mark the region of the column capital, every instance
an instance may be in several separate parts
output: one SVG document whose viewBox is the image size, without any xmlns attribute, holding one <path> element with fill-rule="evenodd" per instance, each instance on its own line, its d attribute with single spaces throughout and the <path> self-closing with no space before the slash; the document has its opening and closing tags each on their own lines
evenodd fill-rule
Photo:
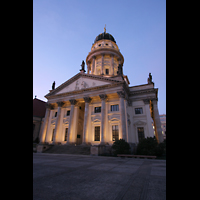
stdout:
<svg viewBox="0 0 200 200">
<path fill-rule="evenodd" d="M 150 99 L 143 99 L 143 101 L 145 104 L 149 104 L 150 103 Z"/>
<path fill-rule="evenodd" d="M 83 97 L 83 98 L 86 103 L 90 103 L 92 99 L 89 97 Z"/>
<path fill-rule="evenodd" d="M 61 101 L 62 102 L 57 102 L 58 107 L 62 107 L 65 103 Z"/>
<path fill-rule="evenodd" d="M 132 100 L 131 99 L 127 99 L 128 105 L 128 106 L 132 106 Z"/>
<path fill-rule="evenodd" d="M 78 102 L 74 99 L 70 99 L 72 100 L 69 100 L 72 106 L 73 105 L 74 105 Z"/>
<path fill-rule="evenodd" d="M 105 100 L 107 97 L 107 95 L 105 94 L 100 94 L 99 96 L 101 100 Z"/>
<path fill-rule="evenodd" d="M 121 98 L 125 98 L 125 93 L 123 91 L 119 91 L 118 93 L 117 91 L 118 96 Z"/>
<path fill-rule="evenodd" d="M 45 107 L 46 105 L 46 109 L 50 109 L 50 110 L 54 109 L 55 106 L 54 105 L 50 103 L 46 103 Z"/>
<path fill-rule="evenodd" d="M 158 99 L 159 98 L 153 98 L 151 100 L 153 103 L 157 103 Z"/>
<path fill-rule="evenodd" d="M 96 59 L 96 56 L 92 56 L 93 59 Z"/>
</svg>

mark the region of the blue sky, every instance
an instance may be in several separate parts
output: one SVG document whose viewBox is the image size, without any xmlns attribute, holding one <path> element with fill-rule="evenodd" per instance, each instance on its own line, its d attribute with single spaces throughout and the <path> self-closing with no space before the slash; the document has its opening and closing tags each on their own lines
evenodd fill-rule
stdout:
<svg viewBox="0 0 200 200">
<path fill-rule="evenodd" d="M 97 35 L 103 32 L 106 23 L 106 32 L 112 34 L 124 58 L 123 73 L 128 76 L 130 82 L 130 86 L 146 84 L 149 72 L 151 72 L 155 88 L 158 88 L 158 106 L 160 114 L 166 114 L 166 0 L 71 0 L 33 0 L 33 99 L 37 94 L 37 98 L 46 101 L 48 100 L 44 97 L 51 88 L 53 81 L 55 81 L 57 87 L 64 82 L 79 72 L 80 66 L 83 60 L 85 60 Z"/>
</svg>

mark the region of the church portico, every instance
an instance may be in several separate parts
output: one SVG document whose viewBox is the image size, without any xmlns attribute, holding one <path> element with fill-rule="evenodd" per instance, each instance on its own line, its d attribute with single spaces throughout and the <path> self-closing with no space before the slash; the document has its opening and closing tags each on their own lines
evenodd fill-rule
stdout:
<svg viewBox="0 0 200 200">
<path fill-rule="evenodd" d="M 56 88 L 55 87 L 55 81 L 51 91 L 45 97 L 48 99 L 46 112 L 40 138 L 40 143 L 56 144 L 69 145 L 73 144 L 80 145 L 112 145 L 116 140 L 123 139 L 129 143 L 137 145 L 141 139 L 154 136 L 152 121 L 154 121 L 155 131 L 155 135 L 158 141 L 162 142 L 162 131 L 161 133 L 159 114 L 157 106 L 157 97 L 158 89 L 154 87 L 151 73 L 149 73 L 148 83 L 142 85 L 129 87 L 129 81 L 127 76 L 123 74 L 123 67 L 124 59 L 113 37 L 107 33 L 98 35 L 86 59 L 87 67 L 87 73 L 85 69 L 85 62 L 82 61 L 80 72 Z"/>
</svg>

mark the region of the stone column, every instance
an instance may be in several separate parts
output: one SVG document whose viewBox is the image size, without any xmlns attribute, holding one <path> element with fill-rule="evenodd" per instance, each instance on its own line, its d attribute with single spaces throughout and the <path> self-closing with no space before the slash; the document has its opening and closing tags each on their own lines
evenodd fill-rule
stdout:
<svg viewBox="0 0 200 200">
<path fill-rule="evenodd" d="M 87 70 L 87 74 L 89 74 L 89 72 L 91 69 L 91 63 L 92 62 L 88 61 Z"/>
<path fill-rule="evenodd" d="M 73 120 L 74 108 L 75 103 L 76 105 L 76 100 L 74 99 L 70 99 L 72 100 L 69 100 L 71 104 L 70 115 L 69 123 L 68 130 L 67 143 L 65 144 L 70 144 L 70 137 L 72 133 L 71 132 Z"/>
<path fill-rule="evenodd" d="M 114 77 L 114 55 L 111 55 L 111 64 L 112 74 Z"/>
<path fill-rule="evenodd" d="M 46 106 L 46 110 L 44 122 L 42 128 L 41 136 L 40 137 L 40 142 L 41 144 L 45 142 L 45 140 L 47 128 L 48 123 L 50 114 L 50 109 L 52 108 L 51 104 L 47 103 Z"/>
<path fill-rule="evenodd" d="M 104 70 L 104 54 L 100 54 L 102 55 L 102 60 L 101 71 L 101 75 L 104 75 L 103 68 Z"/>
<path fill-rule="evenodd" d="M 154 133 L 152 124 L 152 120 L 150 112 L 150 99 L 143 99 L 145 106 L 145 108 L 147 120 L 148 133 L 147 137 L 154 137 Z"/>
<path fill-rule="evenodd" d="M 83 131 L 83 135 L 82 142 L 83 145 L 86 144 L 86 132 L 88 128 L 88 116 L 89 104 L 91 100 L 91 98 L 89 97 L 84 97 L 85 105 L 84 121 Z"/>
<path fill-rule="evenodd" d="M 94 56 L 91 58 L 93 59 L 92 64 L 91 74 L 94 74 L 95 66 L 95 61 L 96 57 Z"/>
<path fill-rule="evenodd" d="M 123 138 L 126 142 L 127 141 L 126 132 L 126 125 L 125 114 L 124 101 L 125 95 L 123 91 L 117 92 L 118 95 L 120 100 L 119 111 L 120 109 L 120 116 L 122 127 L 121 125 L 122 129 L 122 140 Z"/>
<path fill-rule="evenodd" d="M 107 96 L 106 94 L 102 94 L 98 96 L 101 98 L 101 122 L 100 133 L 100 137 L 101 143 L 99 144 L 105 144 L 104 137 L 104 131 L 105 125 L 104 127 L 105 120 L 105 116 L 106 118 L 105 113 L 105 101 L 107 97 Z"/>
<path fill-rule="evenodd" d="M 163 142 L 163 137 L 162 132 L 160 119 L 158 110 L 157 103 L 158 99 L 156 98 L 157 99 L 153 99 L 151 100 L 153 104 L 153 113 L 154 123 L 155 129 L 155 133 L 158 143 Z"/>
<path fill-rule="evenodd" d="M 64 102 L 57 102 L 58 106 L 57 117 L 55 125 L 55 131 L 53 141 L 53 143 L 57 143 L 57 141 L 58 143 L 57 138 L 59 134 L 60 124 L 61 112 L 61 108 L 64 104 Z"/>
</svg>

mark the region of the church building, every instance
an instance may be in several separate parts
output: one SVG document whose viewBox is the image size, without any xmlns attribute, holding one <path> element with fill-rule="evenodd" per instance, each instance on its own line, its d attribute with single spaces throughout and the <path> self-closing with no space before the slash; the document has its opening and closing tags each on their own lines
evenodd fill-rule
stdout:
<svg viewBox="0 0 200 200">
<path fill-rule="evenodd" d="M 70 144 L 79 145 L 83 144 L 96 145 L 112 145 L 116 140 L 123 139 L 129 143 L 137 145 L 142 138 L 151 137 L 155 135 L 158 142 L 162 142 L 163 138 L 160 120 L 157 103 L 158 101 L 158 88 L 154 88 L 154 84 L 150 73 L 146 84 L 134 86 L 129 86 L 130 83 L 127 75 L 123 75 L 123 68 L 124 58 L 119 49 L 115 39 L 111 34 L 107 33 L 105 27 L 103 32 L 96 37 L 89 53 L 86 58 L 87 72 L 84 61 L 82 61 L 80 72 L 59 86 L 55 88 L 55 82 L 53 83 L 52 88 L 49 93 L 44 96 L 48 99 L 46 106 L 46 112 L 40 135 L 40 143 L 57 144 L 67 145 Z M 152 129 L 154 124 L 155 131 Z"/>
</svg>

